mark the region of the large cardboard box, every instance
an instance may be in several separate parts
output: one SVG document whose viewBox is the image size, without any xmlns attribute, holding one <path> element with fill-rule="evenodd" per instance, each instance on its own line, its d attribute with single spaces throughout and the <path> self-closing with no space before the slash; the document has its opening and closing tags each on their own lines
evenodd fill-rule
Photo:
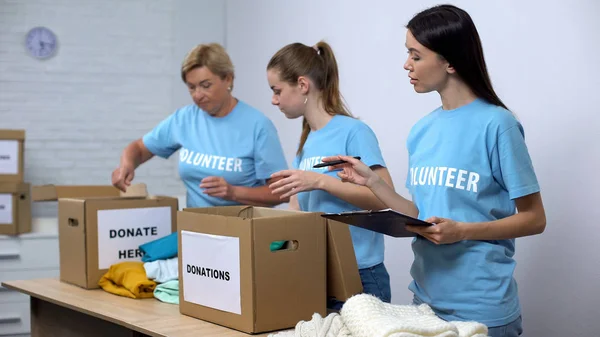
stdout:
<svg viewBox="0 0 600 337">
<path fill-rule="evenodd" d="M 142 254 L 139 250 L 139 245 L 155 240 L 170 234 L 176 230 L 176 213 L 178 209 L 178 199 L 169 197 L 153 196 L 145 197 L 66 198 L 58 200 L 60 267 L 60 280 L 88 289 L 98 288 L 97 282 L 107 271 L 111 265 L 126 261 L 141 261 Z"/>
<path fill-rule="evenodd" d="M 0 234 L 14 235 L 19 234 L 26 233 L 31 231 L 31 210 L 30 189 L 30 185 L 26 183 L 22 183 L 0 182 Z"/>
<path fill-rule="evenodd" d="M 0 181 L 7 182 L 24 182 L 24 150 L 25 130 L 10 130 L 0 129 Z"/>
<path fill-rule="evenodd" d="M 180 313 L 249 333 L 258 333 L 294 327 L 301 320 L 310 320 L 314 312 L 326 316 L 326 221 L 316 213 L 295 212 L 265 208 L 245 206 L 231 206 L 227 207 L 193 208 L 178 212 L 180 293 Z M 272 252 L 270 246 L 273 241 L 287 241 L 289 247 Z"/>
<path fill-rule="evenodd" d="M 327 220 L 327 296 L 338 300 L 344 302 L 352 296 L 358 294 L 362 293 L 363 290 L 350 232 L 349 225 L 335 221 Z"/>
<path fill-rule="evenodd" d="M 142 183 L 131 185 L 126 192 L 122 192 L 113 186 L 109 185 L 52 185 L 54 184 L 38 185 L 32 186 L 31 193 L 31 197 L 32 201 L 56 201 L 62 198 L 103 197 L 112 197 L 127 196 L 131 197 L 136 196 L 147 196 L 148 194 L 146 185 Z"/>
</svg>

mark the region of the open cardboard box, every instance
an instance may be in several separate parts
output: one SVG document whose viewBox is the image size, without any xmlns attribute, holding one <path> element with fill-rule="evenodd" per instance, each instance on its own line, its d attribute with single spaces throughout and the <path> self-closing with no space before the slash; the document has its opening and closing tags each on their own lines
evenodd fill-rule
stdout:
<svg viewBox="0 0 600 337">
<path fill-rule="evenodd" d="M 181 313 L 249 333 L 256 333 L 291 328 L 300 320 L 310 320 L 314 312 L 325 316 L 326 297 L 334 297 L 342 302 L 363 290 L 348 225 L 320 217 L 321 213 L 315 213 L 246 206 L 229 206 L 205 208 L 188 208 L 178 212 L 180 293 L 180 309 Z M 273 241 L 287 241 L 287 248 L 272 253 L 268 248 Z"/>
<path fill-rule="evenodd" d="M 249 206 L 225 206 L 227 207 L 188 208 L 178 212 L 180 295 L 180 313 L 249 333 L 257 333 L 294 327 L 299 320 L 310 320 L 314 312 L 326 316 L 326 229 L 324 219 L 315 213 L 296 212 Z M 275 241 L 292 242 L 284 249 L 272 251 L 270 245 Z"/>
</svg>

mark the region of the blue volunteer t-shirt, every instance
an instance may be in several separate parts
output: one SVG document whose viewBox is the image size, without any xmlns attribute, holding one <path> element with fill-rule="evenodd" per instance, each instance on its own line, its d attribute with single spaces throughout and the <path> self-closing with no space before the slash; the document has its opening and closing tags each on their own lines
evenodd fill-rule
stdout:
<svg viewBox="0 0 600 337">
<path fill-rule="evenodd" d="M 409 173 L 406 184 L 419 211 L 419 218 L 423 220 L 433 216 L 447 218 L 461 222 L 484 222 L 505 218 L 516 213 L 514 199 L 538 192 L 539 187 L 525 142 L 523 128 L 510 111 L 487 103 L 480 98 L 455 110 L 437 109 L 422 119 L 412 128 L 407 141 L 409 156 Z M 490 326 L 498 326 L 508 324 L 520 316 L 520 307 L 516 283 L 513 277 L 515 240 L 465 241 L 444 245 L 437 245 L 419 236 L 412 243 L 415 259 L 411 269 L 411 274 L 414 280 L 409 287 L 419 300 L 430 304 L 438 315 L 447 320 L 475 320 Z"/>
<path fill-rule="evenodd" d="M 212 117 L 194 104 L 180 108 L 143 137 L 143 142 L 150 152 L 166 159 L 179 149 L 179 172 L 187 190 L 187 207 L 202 207 L 235 205 L 235 202 L 206 195 L 199 186 L 202 179 L 211 176 L 219 176 L 224 178 L 230 185 L 252 187 L 263 185 L 271 174 L 288 168 L 276 129 L 270 119 L 259 111 L 239 100 L 233 110 L 224 117 Z"/>
<path fill-rule="evenodd" d="M 296 169 L 312 171 L 329 175 L 337 178 L 337 171 L 329 171 L 327 167 L 314 169 L 315 164 L 321 163 L 323 157 L 338 155 L 359 156 L 364 163 L 369 166 L 385 166 L 376 136 L 372 130 L 364 123 L 348 116 L 336 115 L 321 129 L 310 132 L 301 152 L 296 158 L 293 165 Z M 384 240 L 382 234 L 353 226 L 349 226 L 358 265 L 360 269 L 371 267 L 383 262 L 384 256 Z M 299 208 L 303 211 L 333 213 L 359 210 L 361 209 L 322 190 L 311 191 L 298 193 Z"/>
</svg>

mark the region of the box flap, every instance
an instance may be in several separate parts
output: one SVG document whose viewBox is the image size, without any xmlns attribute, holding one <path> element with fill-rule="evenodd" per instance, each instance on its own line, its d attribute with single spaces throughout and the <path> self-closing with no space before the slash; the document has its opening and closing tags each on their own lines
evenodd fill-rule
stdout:
<svg viewBox="0 0 600 337">
<path fill-rule="evenodd" d="M 338 300 L 344 302 L 352 296 L 356 294 L 362 293 L 363 289 L 350 232 L 348 225 L 343 223 L 331 220 L 327 220 L 327 297 L 334 297 Z"/>
<path fill-rule="evenodd" d="M 288 210 L 271 208 L 263 207 L 253 207 L 253 218 L 257 219 L 260 218 L 269 218 L 287 216 L 291 216 L 301 214 L 306 214 L 311 212 L 296 211 L 294 210 Z"/>
<path fill-rule="evenodd" d="M 190 208 L 184 208 L 183 211 L 203 214 L 207 214 L 245 218 L 250 219 L 267 218 L 288 216 L 293 215 L 310 213 L 300 211 L 276 209 L 265 207 L 251 206 L 242 205 L 238 206 L 222 206 L 212 207 Z"/>
<path fill-rule="evenodd" d="M 88 288 L 87 279 L 86 246 L 85 201 L 81 200 L 71 200 L 65 199 L 59 201 L 58 213 L 59 223 L 60 279 L 65 282 L 79 286 L 84 288 Z"/>
<path fill-rule="evenodd" d="M 16 130 L 0 129 L 0 139 L 5 140 L 24 140 L 25 138 L 25 130 Z"/>
<path fill-rule="evenodd" d="M 189 208 L 184 208 L 183 211 L 202 214 L 219 215 L 219 216 L 232 217 L 251 218 L 253 206 L 221 206 L 219 207 L 211 207 Z"/>
<path fill-rule="evenodd" d="M 99 197 L 115 197 L 124 196 L 128 197 L 141 196 L 147 196 L 147 188 L 145 184 L 141 183 L 130 186 L 125 194 L 111 185 L 51 185 L 53 184 L 33 186 L 31 191 L 32 195 L 32 201 L 56 201 L 62 198 L 76 198 Z"/>
<path fill-rule="evenodd" d="M 126 192 L 119 191 L 119 195 L 122 197 L 144 197 L 148 196 L 147 186 L 143 183 L 138 183 L 140 184 L 134 184 L 128 187 L 126 191 Z"/>
</svg>

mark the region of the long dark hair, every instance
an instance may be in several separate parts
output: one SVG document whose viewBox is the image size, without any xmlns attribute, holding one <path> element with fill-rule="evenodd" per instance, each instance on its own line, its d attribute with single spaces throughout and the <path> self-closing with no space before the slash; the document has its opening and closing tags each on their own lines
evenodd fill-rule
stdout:
<svg viewBox="0 0 600 337">
<path fill-rule="evenodd" d="M 460 78 L 468 85 L 475 95 L 495 105 L 508 109 L 494 91 L 488 72 L 479 35 L 474 23 L 468 13 L 454 5 L 439 5 L 423 11 L 415 15 L 406 26 L 420 44 L 433 51 L 442 57 L 453 67 Z"/>
<path fill-rule="evenodd" d="M 280 79 L 293 85 L 297 84 L 299 76 L 305 76 L 311 79 L 316 87 L 316 89 L 320 91 L 325 111 L 331 115 L 343 115 L 352 117 L 344 101 L 339 89 L 339 78 L 337 62 L 332 49 L 328 43 L 320 41 L 313 47 L 308 46 L 301 43 L 293 43 L 286 46 L 281 49 L 272 57 L 267 66 L 267 70 L 272 69 L 280 70 Z M 303 124 L 303 128 L 297 154 L 301 152 L 308 136 L 310 132 L 310 126 L 304 117 Z"/>
</svg>

